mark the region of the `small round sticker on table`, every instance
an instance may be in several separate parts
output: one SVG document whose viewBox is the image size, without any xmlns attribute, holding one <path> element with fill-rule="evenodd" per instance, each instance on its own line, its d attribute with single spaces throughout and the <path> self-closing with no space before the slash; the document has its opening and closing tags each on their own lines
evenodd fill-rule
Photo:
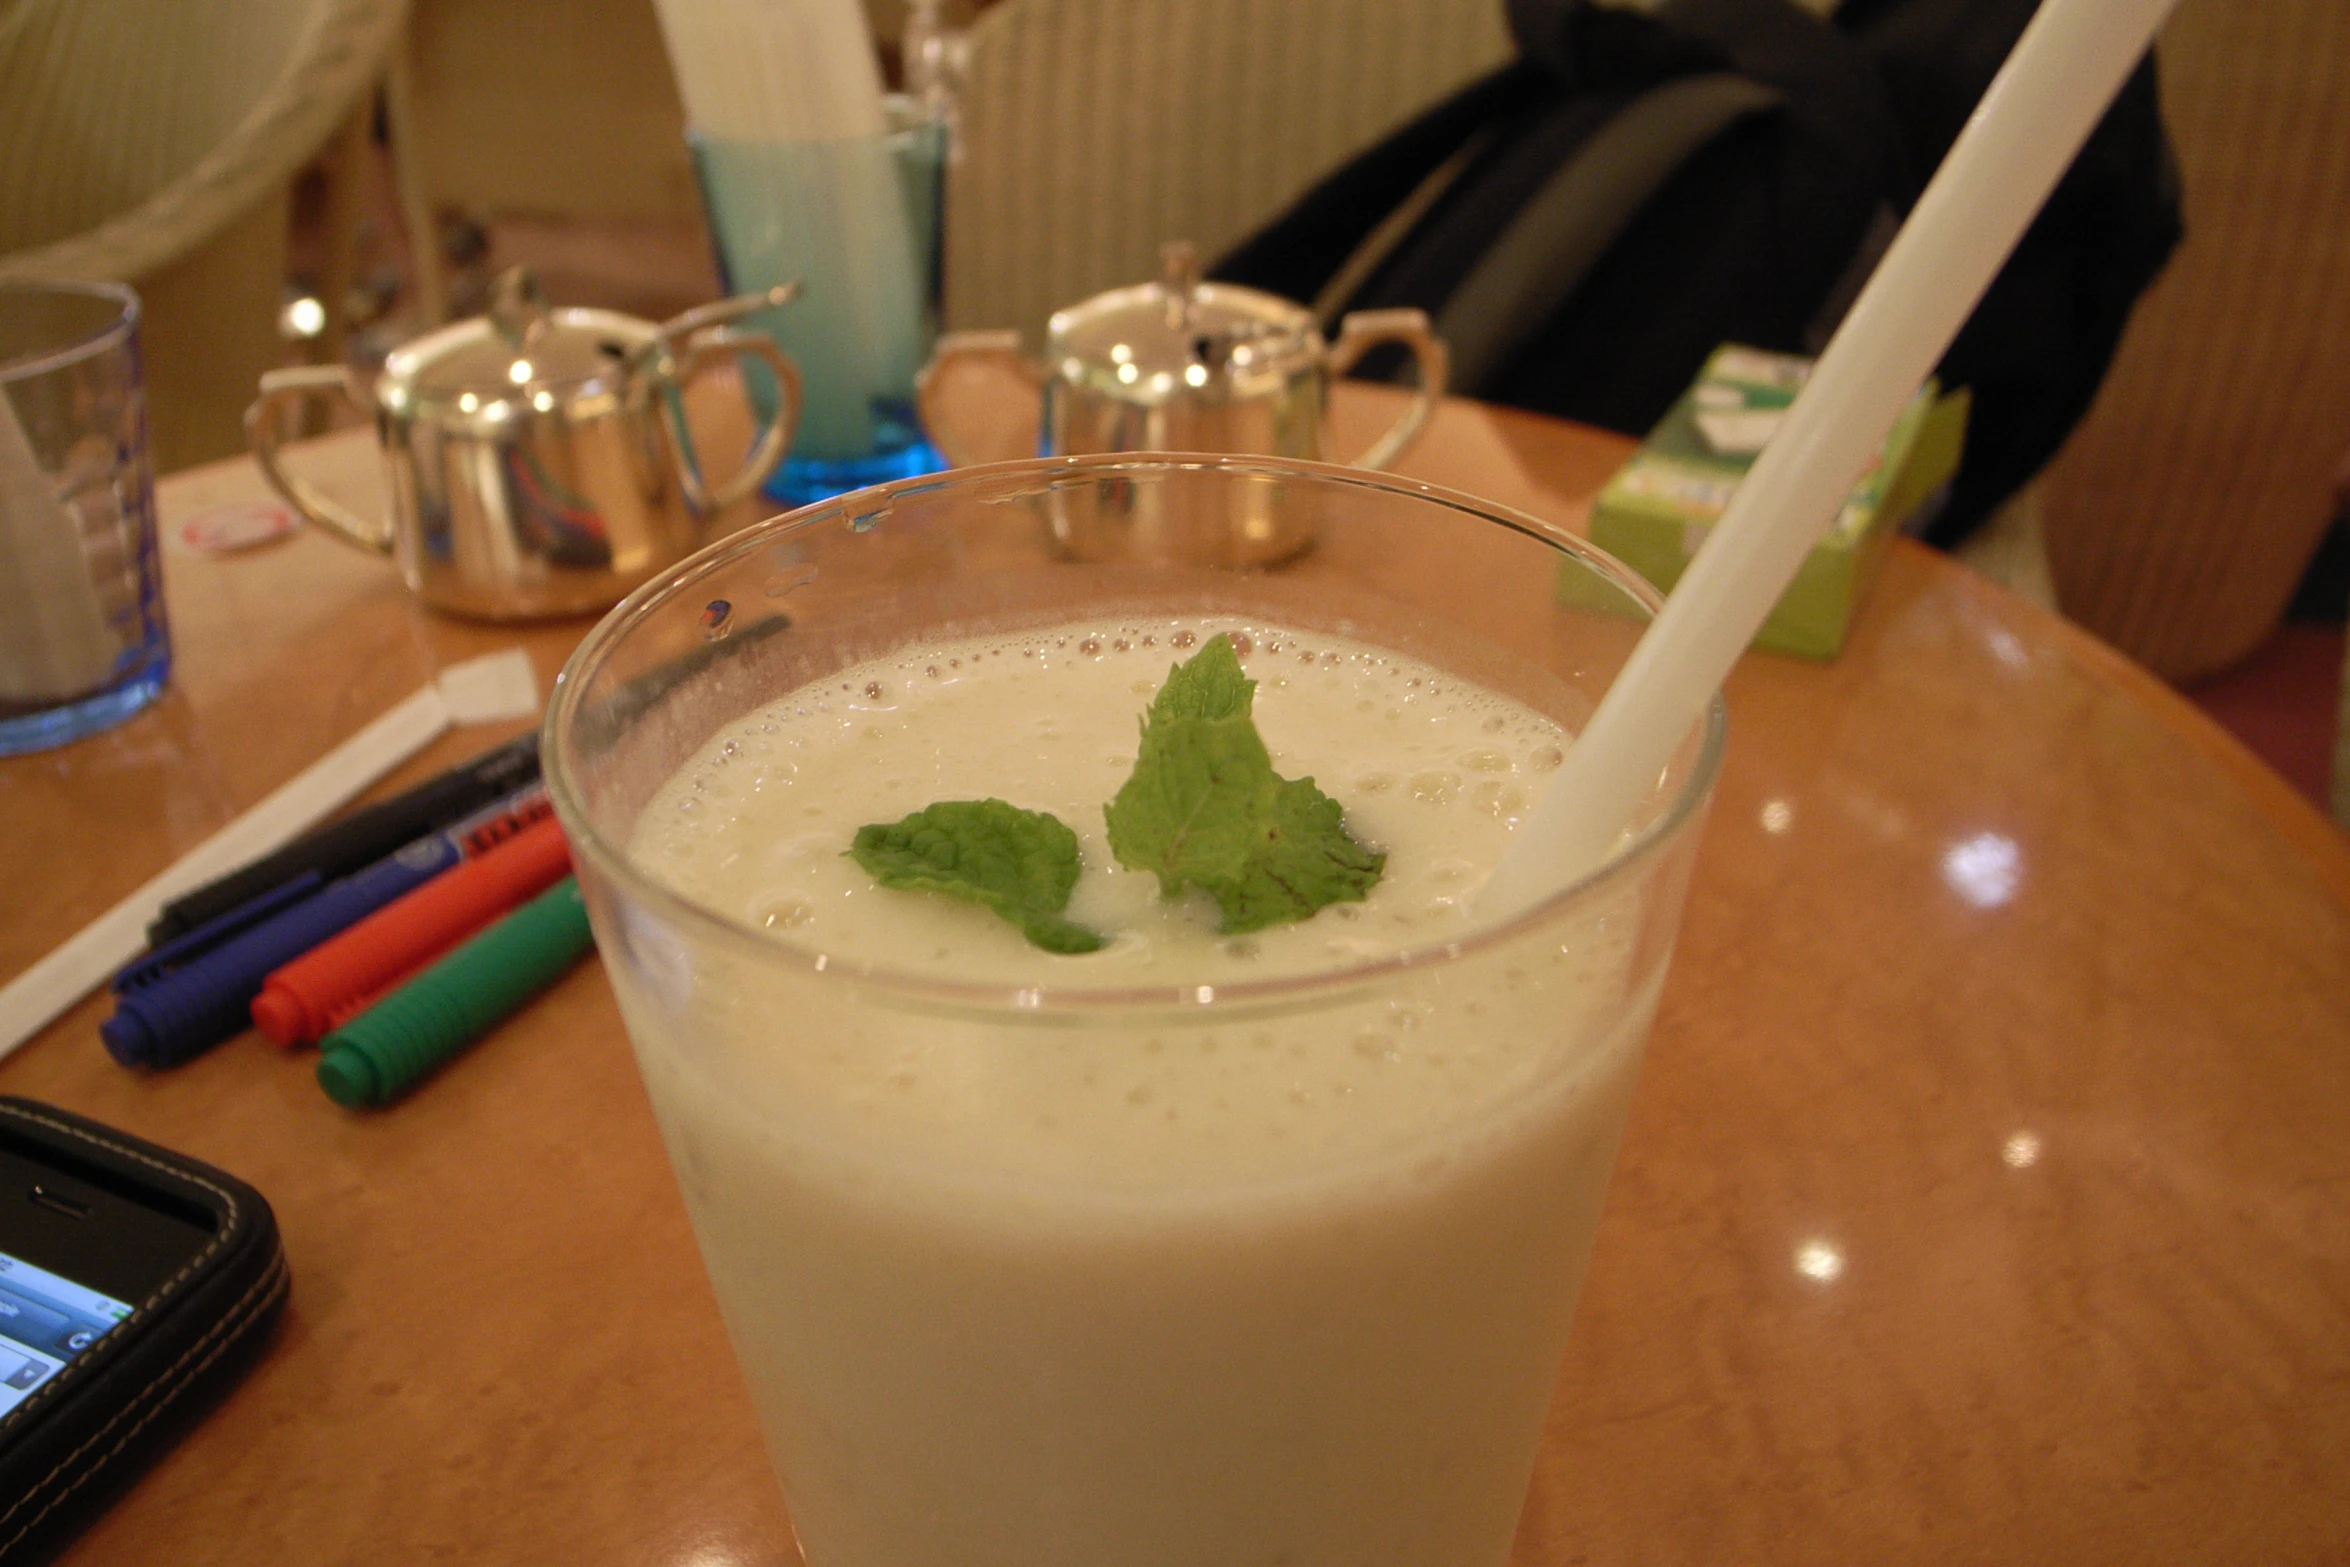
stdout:
<svg viewBox="0 0 2350 1567">
<path fill-rule="evenodd" d="M 208 508 L 185 521 L 178 530 L 179 540 L 186 548 L 201 553 L 226 553 L 248 549 L 288 536 L 298 528 L 298 519 L 288 507 L 274 502 L 230 503 Z"/>
</svg>

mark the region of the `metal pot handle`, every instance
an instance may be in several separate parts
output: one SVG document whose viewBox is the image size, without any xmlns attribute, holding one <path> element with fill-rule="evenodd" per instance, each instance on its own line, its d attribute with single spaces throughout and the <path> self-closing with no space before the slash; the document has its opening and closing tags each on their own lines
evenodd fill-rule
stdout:
<svg viewBox="0 0 2350 1567">
<path fill-rule="evenodd" d="M 947 382 L 959 371 L 993 366 L 999 372 L 1008 370 L 1033 391 L 1041 393 L 1045 373 L 1021 353 L 1020 333 L 1010 330 L 954 332 L 942 335 L 916 381 L 916 403 L 921 426 L 951 466 L 960 467 L 995 461 L 1038 456 L 1037 441 L 1033 435 L 1022 448 L 987 453 L 965 445 L 957 432 L 948 428 L 944 390 Z"/>
<path fill-rule="evenodd" d="M 336 393 L 364 411 L 368 406 L 351 372 L 343 366 L 286 367 L 265 372 L 259 380 L 259 395 L 245 413 L 246 438 L 265 479 L 302 517 L 348 543 L 376 554 L 390 554 L 395 531 L 389 520 L 370 524 L 306 481 L 284 471 L 279 459 L 279 409 L 322 393 Z"/>
<path fill-rule="evenodd" d="M 1352 312 L 1343 318 L 1325 364 L 1331 379 L 1341 377 L 1372 348 L 1391 341 L 1408 347 L 1417 365 L 1417 388 L 1411 403 L 1397 422 L 1351 465 L 1374 469 L 1385 469 L 1417 439 L 1447 387 L 1450 353 L 1424 311 L 1413 307 Z"/>
<path fill-rule="evenodd" d="M 803 400 L 802 378 L 794 362 L 761 333 L 715 328 L 701 331 L 656 363 L 652 372 L 659 383 L 654 393 L 670 440 L 672 458 L 680 489 L 690 510 L 701 516 L 733 505 L 754 491 L 782 461 L 797 427 Z M 778 391 L 775 412 L 758 435 L 736 472 L 715 489 L 706 486 L 700 472 L 697 450 L 683 417 L 683 389 L 696 377 L 720 365 L 748 358 L 763 363 L 775 377 Z"/>
</svg>

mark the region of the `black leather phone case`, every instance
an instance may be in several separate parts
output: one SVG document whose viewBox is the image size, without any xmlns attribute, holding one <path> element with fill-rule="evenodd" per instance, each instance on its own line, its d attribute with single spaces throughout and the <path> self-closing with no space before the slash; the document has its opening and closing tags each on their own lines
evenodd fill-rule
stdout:
<svg viewBox="0 0 2350 1567">
<path fill-rule="evenodd" d="M 214 1240 L 137 1307 L 127 1326 L 106 1334 L 0 1419 L 0 1564 L 10 1567 L 47 1560 L 175 1442 L 237 1381 L 264 1349 L 288 1295 L 289 1277 L 274 1215 L 256 1190 L 216 1169 L 38 1101 L 0 1096 L 0 1120 L 13 1140 L 42 1145 L 113 1181 L 163 1193 L 214 1215 Z"/>
</svg>

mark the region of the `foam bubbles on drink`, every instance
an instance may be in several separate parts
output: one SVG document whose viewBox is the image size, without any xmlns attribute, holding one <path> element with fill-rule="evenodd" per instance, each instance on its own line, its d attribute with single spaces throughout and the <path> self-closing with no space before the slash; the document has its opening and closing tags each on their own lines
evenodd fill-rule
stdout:
<svg viewBox="0 0 2350 1567">
<path fill-rule="evenodd" d="M 842 951 L 953 950 L 970 978 L 1000 978 L 1009 964 L 1049 984 L 1146 984 L 1193 979 L 1205 954 L 1211 983 L 1323 967 L 1335 949 L 1353 957 L 1451 939 L 1467 914 L 1461 863 L 1491 865 L 1533 795 L 1512 781 L 1536 777 L 1564 743 L 1560 727 L 1531 710 L 1392 652 L 1324 634 L 1207 617 L 1169 623 L 1111 622 L 921 646 L 850 669 L 775 700 L 716 735 L 655 798 L 636 837 L 635 853 L 674 885 L 740 922 L 767 928 L 764 912 L 788 902 L 819 911 L 794 925 L 795 939 Z M 1283 775 L 1312 778 L 1346 810 L 1350 832 L 1389 854 L 1388 868 L 1358 920 L 1331 910 L 1244 947 L 1193 940 L 1214 918 L 1206 899 L 1158 900 L 1154 878 L 1121 870 L 1108 852 L 1101 810 L 1131 770 L 1141 711 L 1176 658 L 1220 631 L 1230 637 L 1259 686 L 1254 717 Z M 858 824 L 895 820 L 938 800 L 995 797 L 1055 814 L 1079 834 L 1084 872 L 1069 915 L 1117 935 L 1106 952 L 1075 959 L 1042 954 L 980 907 L 875 887 L 842 853 Z M 742 766 L 755 740 L 762 756 L 792 754 L 793 766 Z M 792 814 L 832 824 L 829 836 L 785 829 Z M 908 920 L 921 929 L 910 942 L 893 933 Z M 1331 926 L 1355 924 L 1334 950 Z M 1382 710 L 1382 722 L 1362 724 L 1365 709 Z M 801 808 L 777 805 L 776 789 Z"/>
<path fill-rule="evenodd" d="M 631 856 L 685 896 L 798 951 L 990 987 L 1131 989 L 1205 998 L 1221 987 L 1354 967 L 1401 951 L 1440 948 L 1471 933 L 1475 896 L 1567 740 L 1560 726 L 1528 708 L 1386 649 L 1255 622 L 1206 617 L 1164 622 L 1106 621 L 909 648 L 780 697 L 716 734 L 647 805 Z M 1186 1163 L 1211 1148 L 1237 1172 L 1257 1160 L 1319 1160 L 1335 1139 L 1380 1138 L 1379 1126 L 1422 1126 L 1434 1104 L 1504 1106 L 1557 1063 L 1542 1040 L 1586 1006 L 1613 1008 L 1627 933 L 1595 923 L 1603 951 L 1558 952 L 1507 977 L 1430 974 L 1305 1030 L 1251 1031 L 1216 1018 L 1115 1047 L 1093 1038 L 1079 1070 L 1061 1039 L 1009 1054 L 943 1027 L 893 1035 L 886 1052 L 847 1051 L 800 1090 L 865 1100 L 927 1146 L 1001 1133 L 1003 1106 L 1025 1104 L 1020 1164 L 1097 1168 L 1106 1141 L 1138 1176 L 1162 1157 Z M 1231 635 L 1258 687 L 1254 716 L 1280 773 L 1312 778 L 1344 808 L 1351 833 L 1388 854 L 1384 875 L 1364 902 L 1332 904 L 1305 921 L 1227 937 L 1204 894 L 1162 899 L 1155 876 L 1116 865 L 1101 812 L 1133 767 L 1140 715 L 1173 664 L 1217 632 Z M 858 825 L 894 821 L 937 801 L 985 797 L 1052 813 L 1078 834 L 1083 873 L 1066 914 L 1112 938 L 1098 954 L 1049 955 L 978 904 L 880 887 L 844 853 Z"/>
</svg>

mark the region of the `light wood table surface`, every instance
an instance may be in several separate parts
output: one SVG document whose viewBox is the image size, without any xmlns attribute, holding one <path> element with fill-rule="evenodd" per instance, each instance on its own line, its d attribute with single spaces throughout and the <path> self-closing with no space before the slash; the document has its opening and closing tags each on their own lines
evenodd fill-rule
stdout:
<svg viewBox="0 0 2350 1567">
<path fill-rule="evenodd" d="M 1729 755 L 1517 1547 L 1527 1563 L 2343 1562 L 2350 1547 L 2350 849 L 2322 819 L 2183 701 L 2082 634 L 1906 542 L 1895 550 L 1843 658 L 1825 666 L 1754 655 L 1732 679 Z M 225 1166 L 269 1196 L 284 1227 L 295 1292 L 277 1344 L 246 1383 L 72 1549 L 71 1563 L 450 1562 L 746 1567 L 797 1558 L 603 975 L 592 961 L 399 1106 L 362 1115 L 329 1104 L 301 1058 L 246 1036 L 165 1075 L 127 1073 L 102 1053 L 93 997 L 0 1065 L 0 1091 L 44 1098 Z M 510 630 L 438 619 L 413 607 L 388 566 L 312 534 L 231 556 L 166 549 L 176 673 L 160 704 L 107 736 L 0 766 L 0 978 L 14 973 L 448 662 L 520 642 L 549 683 L 585 624 Z M 1555 422 L 1452 402 L 1403 469 L 1573 525 L 1628 443 Z M 251 465 L 233 461 L 165 482 L 164 523 L 265 495 Z M 361 432 L 297 453 L 347 496 L 380 504 L 376 459 Z M 383 785 L 406 784 L 504 736 L 482 728 L 449 735 Z M 1354 449 L 1392 405 L 1349 388 L 1336 450 Z"/>
</svg>

